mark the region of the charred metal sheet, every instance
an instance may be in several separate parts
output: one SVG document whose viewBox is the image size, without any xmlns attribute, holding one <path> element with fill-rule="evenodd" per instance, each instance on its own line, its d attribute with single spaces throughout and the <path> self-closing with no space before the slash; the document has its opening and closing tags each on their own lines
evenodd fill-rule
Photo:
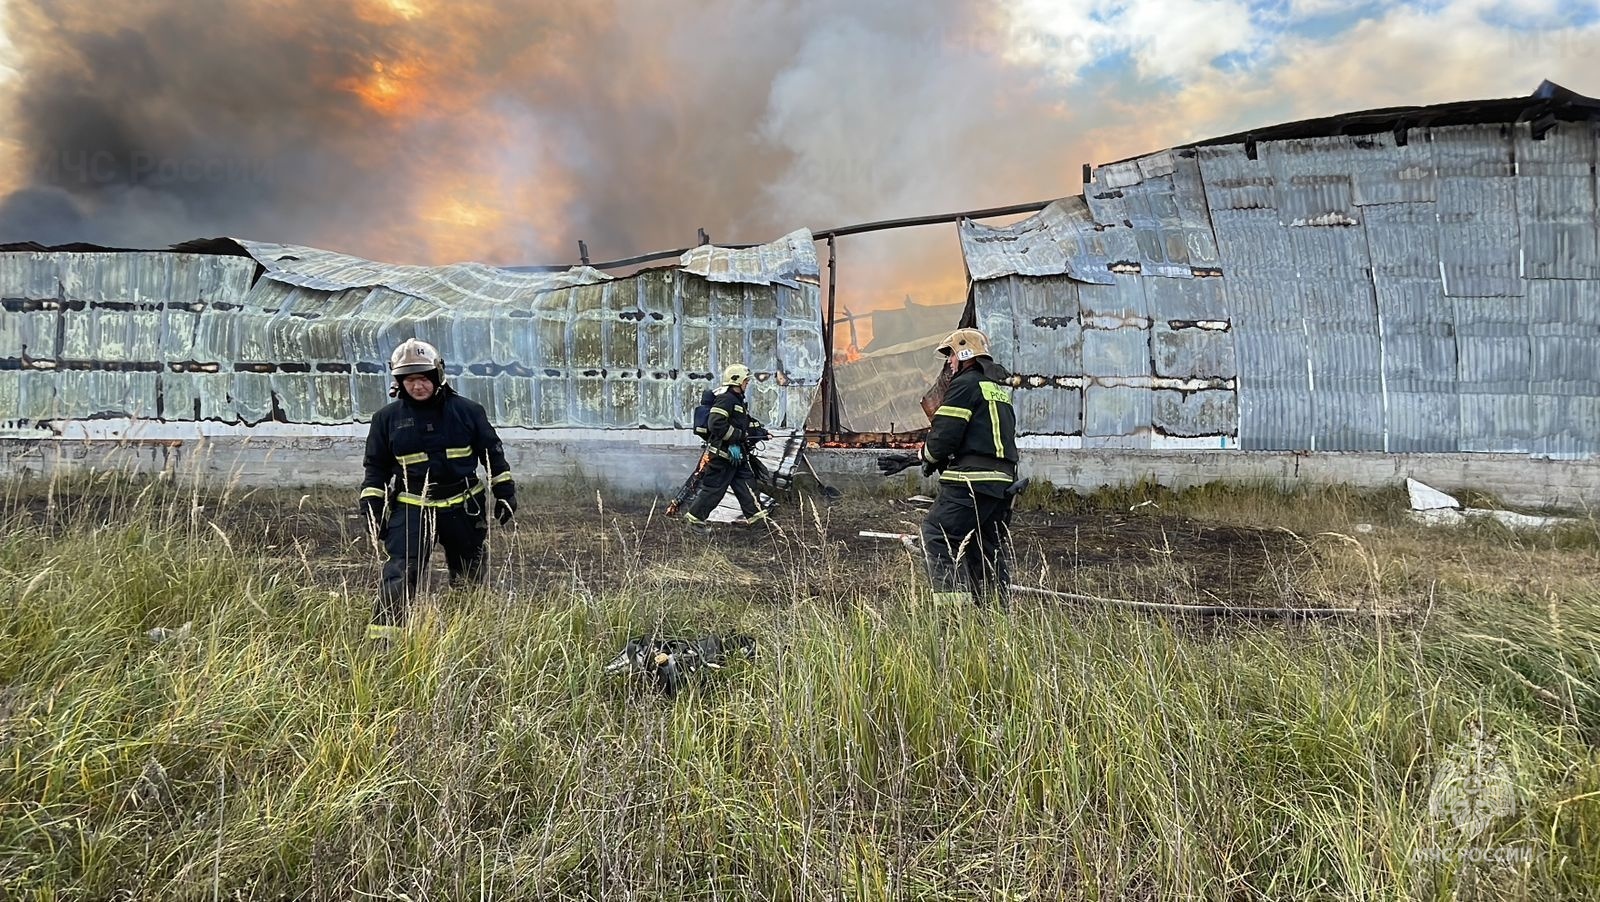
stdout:
<svg viewBox="0 0 1600 902">
<path fill-rule="evenodd" d="M 835 369 L 840 410 L 839 415 L 841 428 L 851 432 L 885 431 L 909 431 L 926 428 L 929 424 L 927 415 L 920 403 L 921 396 L 936 379 L 943 360 L 935 351 L 938 337 L 917 339 L 870 352 Z M 1004 286 L 1006 282 L 1000 281 L 992 284 Z"/>
<path fill-rule="evenodd" d="M 1212 216 L 1220 256 L 1226 263 L 1225 278 L 1266 273 L 1295 273 L 1295 252 L 1290 231 L 1279 224 L 1277 210 L 1271 207 L 1245 210 L 1214 210 Z"/>
<path fill-rule="evenodd" d="M 1153 418 L 1153 393 L 1147 388 L 1090 384 L 1083 388 L 1083 431 L 1085 446 L 1143 448 L 1150 447 L 1151 425 Z"/>
<path fill-rule="evenodd" d="M 1007 227 L 991 227 L 968 220 L 959 223 L 958 232 L 969 272 L 974 282 L 994 279 L 1014 274 L 1038 276 L 1066 275 L 1083 282 L 1108 284 L 1114 281 L 1108 267 L 1111 261 L 1094 252 L 1091 236 L 1095 234 L 1095 224 L 1082 197 L 1070 197 L 1055 202 L 1033 216 Z"/>
<path fill-rule="evenodd" d="M 1225 282 L 1223 278 L 1203 278 L 1187 280 L 1157 279 L 1145 280 L 1144 293 L 1148 315 L 1154 320 L 1203 321 L 1228 321 L 1229 313 L 1226 301 Z"/>
<path fill-rule="evenodd" d="M 1063 277 L 1036 279 L 1014 277 L 1008 281 L 1015 299 L 1014 324 L 1016 347 L 1012 370 L 1020 374 L 1037 375 L 1075 375 L 1083 372 L 1082 329 L 1078 299 L 1080 286 Z"/>
<path fill-rule="evenodd" d="M 1081 315 L 1087 318 L 1118 320 L 1130 323 L 1148 320 L 1149 312 L 1145 296 L 1145 280 L 1136 275 L 1118 274 L 1110 285 L 1079 285 L 1077 291 Z"/>
<path fill-rule="evenodd" d="M 1156 430 L 1165 435 L 1181 437 L 1234 436 L 1238 425 L 1237 395 L 1233 392 L 1213 390 L 1192 392 L 1156 390 L 1153 394 L 1153 424 Z"/>
<path fill-rule="evenodd" d="M 1047 385 L 1038 387 L 1020 387 L 1013 391 L 1013 404 L 1019 424 L 1027 424 L 1026 432 L 1030 434 L 1077 435 L 1083 432 L 1083 396 L 1081 388 Z"/>
<path fill-rule="evenodd" d="M 1213 223 L 1217 225 L 1220 239 L 1222 230 L 1216 215 L 1222 211 L 1243 210 L 1277 210 L 1276 180 L 1271 166 L 1258 155 L 1253 160 L 1241 144 L 1198 148 L 1197 156 L 1207 202 Z M 1246 259 L 1245 255 L 1229 255 L 1224 248 L 1223 259 Z"/>
<path fill-rule="evenodd" d="M 1112 329 L 1085 329 L 1082 336 L 1082 355 L 1084 372 L 1096 378 L 1151 376 L 1150 332 L 1146 329 L 1129 327 Z M 1097 432 L 1102 435 L 1115 433 Z M 1139 425 L 1149 425 L 1147 421 Z"/>
<path fill-rule="evenodd" d="M 702 276 L 709 282 L 760 285 L 780 284 L 797 288 L 801 280 L 817 278 L 820 271 L 813 238 L 809 230 L 799 229 L 774 242 L 754 248 L 734 249 L 704 245 L 685 252 L 679 260 L 683 271 Z"/>
<path fill-rule="evenodd" d="M 6 298 L 7 315 L 0 327 L 0 360 L 74 374 L 46 382 L 49 395 L 13 379 L 18 405 L 45 418 L 119 417 L 322 424 L 362 422 L 387 400 L 386 357 L 396 344 L 415 335 L 439 345 L 456 387 L 496 411 L 499 425 L 677 428 L 721 367 L 736 360 L 750 363 L 777 411 L 765 415 L 779 423 L 803 420 L 821 372 L 820 299 L 815 282 L 795 287 L 708 283 L 699 277 L 668 269 L 618 281 L 550 282 L 548 275 L 500 272 L 486 267 L 389 267 L 308 249 L 254 245 L 275 277 L 249 282 L 258 267 L 253 258 L 154 253 L 14 254 L 7 264 L 14 283 L 54 281 L 56 298 Z M 679 309 L 699 304 L 698 317 L 681 317 Z M 668 403 L 692 395 L 694 401 L 680 410 Z"/>
<path fill-rule="evenodd" d="M 612 277 L 589 267 L 576 267 L 563 272 L 518 272 L 478 263 L 460 263 L 437 267 L 380 263 L 331 251 L 294 245 L 236 240 L 266 271 L 266 278 L 286 284 L 328 292 L 360 288 L 382 287 L 451 305 L 474 301 L 515 304 L 539 293 L 606 281 Z"/>
<path fill-rule="evenodd" d="M 1197 153 L 1185 152 L 1177 157 L 1173 175 L 1174 200 L 1186 243 L 1189 262 L 1193 268 L 1216 268 L 1221 261 L 1211 220 L 1206 203 L 1205 188 Z"/>
<path fill-rule="evenodd" d="M 1395 133 L 1379 133 L 1367 136 L 1355 142 L 1358 148 L 1351 171 L 1353 203 L 1362 207 L 1378 204 L 1399 204 L 1429 202 L 1436 199 L 1436 179 L 1431 145 L 1427 140 L 1427 131 L 1419 129 L 1413 142 L 1410 132 L 1406 134 L 1406 143 L 1401 146 Z"/>
<path fill-rule="evenodd" d="M 1150 333 L 1150 349 L 1156 376 L 1171 378 L 1202 378 L 1231 379 L 1237 374 L 1232 333 L 1195 327 L 1175 328 L 1166 320 L 1156 320 Z M 1186 434 L 1206 434 L 1200 432 Z"/>
<path fill-rule="evenodd" d="M 59 264 L 51 254 L 31 252 L 0 253 L 0 298 L 41 301 L 59 299 L 61 295 Z"/>
<path fill-rule="evenodd" d="M 1358 223 L 1359 212 L 1353 201 L 1351 148 L 1347 139 L 1320 137 L 1271 143 L 1262 146 L 1261 152 L 1273 174 L 1275 191 L 1274 205 L 1279 211 L 1281 225 L 1295 227 L 1345 227 Z"/>
</svg>

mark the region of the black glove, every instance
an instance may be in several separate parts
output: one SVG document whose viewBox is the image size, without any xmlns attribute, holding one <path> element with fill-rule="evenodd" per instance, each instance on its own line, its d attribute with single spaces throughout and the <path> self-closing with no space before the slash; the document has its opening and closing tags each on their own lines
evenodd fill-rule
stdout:
<svg viewBox="0 0 1600 902">
<path fill-rule="evenodd" d="M 496 499 L 495 514 L 497 521 L 502 527 L 510 523 L 517 508 L 517 503 L 514 497 Z"/>
<path fill-rule="evenodd" d="M 769 430 L 764 427 L 759 427 L 752 430 L 747 434 L 746 439 L 747 444 L 752 445 L 759 442 L 768 440 L 773 437 Z"/>
<path fill-rule="evenodd" d="M 503 526 L 509 523 L 518 507 L 516 499 L 515 484 L 509 480 L 492 484 L 491 490 L 496 502 L 494 506 L 494 514 L 498 522 Z"/>
<path fill-rule="evenodd" d="M 921 469 L 922 475 L 925 477 L 931 477 L 940 471 L 936 464 L 928 462 L 924 462 Z"/>
<path fill-rule="evenodd" d="M 881 474 L 886 477 L 897 474 L 916 463 L 919 459 L 918 455 L 907 452 L 892 452 L 877 456 L 877 464 Z"/>
<path fill-rule="evenodd" d="M 370 533 L 380 542 L 384 540 L 388 532 L 388 522 L 384 514 L 385 498 L 368 496 L 360 499 L 360 509 L 364 524 Z"/>
</svg>

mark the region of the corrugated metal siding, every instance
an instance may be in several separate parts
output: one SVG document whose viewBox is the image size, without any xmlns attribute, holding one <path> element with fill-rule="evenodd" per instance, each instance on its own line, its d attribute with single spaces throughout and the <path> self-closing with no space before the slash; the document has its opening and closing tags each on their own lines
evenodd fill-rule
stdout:
<svg viewBox="0 0 1600 902">
<path fill-rule="evenodd" d="M 362 422 L 387 401 L 387 357 L 393 346 L 415 335 L 439 345 L 457 390 L 495 411 L 498 425 L 675 428 L 685 425 L 700 392 L 728 362 L 747 362 L 759 373 L 753 399 L 763 418 L 778 425 L 803 423 L 821 375 L 820 297 L 815 280 L 781 284 L 717 283 L 669 269 L 625 279 L 594 281 L 584 275 L 508 273 L 474 264 L 439 268 L 386 266 L 331 253 L 280 245 L 250 245 L 272 273 L 250 285 L 258 264 L 250 258 L 156 253 L 0 254 L 0 281 L 7 309 L 0 325 L 0 357 L 19 369 L 0 379 L 0 392 L 25 419 L 119 416 L 322 424 Z M 751 260 L 803 270 L 803 255 L 788 244 Z M 720 270 L 742 279 L 773 275 L 740 265 Z"/>
<path fill-rule="evenodd" d="M 1211 145 L 1103 167 L 1088 188 L 1088 207 L 1098 223 L 1138 220 L 1132 236 L 1142 263 L 1160 263 L 1174 215 L 1154 199 L 1177 198 L 1181 222 L 1197 221 L 1182 205 L 1203 197 L 1221 278 L 1154 279 L 1152 266 L 1103 286 L 1072 281 L 1058 289 L 1041 280 L 1011 275 L 1010 298 L 1029 291 L 1031 314 L 1054 302 L 1058 321 L 1081 320 L 1084 430 L 1099 443 L 1144 444 L 1143 415 L 1149 409 L 1154 435 L 1209 437 L 1231 409 L 1243 449 L 1297 450 L 1486 451 L 1582 456 L 1600 453 L 1600 378 L 1593 349 L 1600 345 L 1600 234 L 1595 165 L 1600 137 L 1592 123 L 1559 122 L 1535 142 L 1528 123 L 1407 128 L 1403 133 L 1261 142 L 1252 160 L 1243 145 Z M 1163 383 L 1186 372 L 1224 384 L 1231 367 L 1236 392 L 1184 391 Z M 1150 364 L 1141 369 L 1136 334 L 1147 333 Z M 1023 422 L 1030 429 L 1048 417 L 1031 406 Z M 1133 399 L 1139 392 L 1156 399 L 1153 408 Z M 978 283 L 979 307 L 992 299 Z M 1121 283 L 1136 279 L 1142 294 Z"/>
</svg>

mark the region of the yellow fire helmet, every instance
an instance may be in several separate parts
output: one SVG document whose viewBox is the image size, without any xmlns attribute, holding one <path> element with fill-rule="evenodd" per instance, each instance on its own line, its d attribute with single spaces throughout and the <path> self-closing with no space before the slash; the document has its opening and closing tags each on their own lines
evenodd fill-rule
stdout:
<svg viewBox="0 0 1600 902">
<path fill-rule="evenodd" d="M 722 378 L 722 386 L 728 386 L 741 385 L 752 378 L 751 370 L 745 364 L 732 364 L 725 368 Z"/>
<path fill-rule="evenodd" d="M 990 354 L 988 340 L 984 333 L 974 328 L 961 328 L 952 332 L 939 344 L 937 349 L 940 354 L 948 357 L 953 354 L 959 360 L 965 361 Z"/>
</svg>

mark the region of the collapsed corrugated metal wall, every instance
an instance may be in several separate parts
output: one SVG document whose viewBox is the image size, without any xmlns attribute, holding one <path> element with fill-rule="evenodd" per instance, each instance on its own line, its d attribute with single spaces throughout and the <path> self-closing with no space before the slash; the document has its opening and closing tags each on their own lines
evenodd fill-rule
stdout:
<svg viewBox="0 0 1600 902">
<path fill-rule="evenodd" d="M 340 424 L 362 422 L 387 401 L 389 350 L 413 334 L 440 346 L 453 385 L 486 406 L 501 427 L 681 428 L 704 387 L 730 362 L 747 362 L 758 374 L 751 398 L 775 425 L 801 427 L 821 377 L 823 359 L 816 260 L 811 236 L 802 231 L 763 247 L 740 250 L 698 248 L 679 264 L 615 280 L 590 268 L 551 274 L 517 273 L 478 264 L 426 267 L 385 265 L 316 249 L 239 241 L 237 255 L 156 252 L 0 253 L 0 407 L 26 424 L 118 418 L 172 422 Z"/>
<path fill-rule="evenodd" d="M 1204 145 L 1168 151 L 1096 169 L 1083 197 L 1066 198 L 1026 221 L 999 230 L 963 222 L 961 236 L 979 321 L 1023 383 L 1015 398 L 1023 431 L 1087 447 L 1234 447 L 1250 450 L 1428 452 L 1479 451 L 1574 457 L 1600 453 L 1600 383 L 1594 350 L 1600 337 L 1600 245 L 1596 214 L 1596 125 L 1588 120 L 1531 125 L 1523 120 Z"/>
</svg>

